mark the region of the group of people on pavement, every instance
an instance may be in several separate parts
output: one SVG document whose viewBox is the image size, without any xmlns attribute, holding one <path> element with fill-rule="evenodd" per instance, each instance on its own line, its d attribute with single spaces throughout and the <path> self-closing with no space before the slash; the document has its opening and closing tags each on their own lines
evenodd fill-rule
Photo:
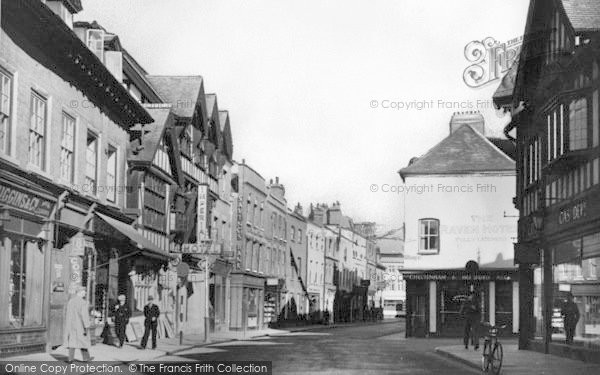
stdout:
<svg viewBox="0 0 600 375">
<path fill-rule="evenodd" d="M 86 298 L 86 288 L 78 285 L 75 289 L 75 294 L 71 297 L 66 306 L 63 346 L 68 349 L 68 357 L 67 362 L 72 362 L 74 359 L 75 349 L 80 349 L 84 363 L 90 361 L 95 357 L 90 356 L 89 350 L 91 343 L 89 330 L 91 326 L 89 315 L 89 304 Z M 144 334 L 141 341 L 140 349 L 145 349 L 150 335 L 152 339 L 152 349 L 156 349 L 157 345 L 157 335 L 158 319 L 160 315 L 160 309 L 154 302 L 153 296 L 148 296 L 148 302 L 144 307 Z M 131 316 L 131 312 L 127 303 L 126 295 L 118 295 L 118 302 L 113 309 L 113 316 L 115 328 L 115 332 L 118 339 L 118 347 L 122 348 L 126 340 L 126 328 Z"/>
<path fill-rule="evenodd" d="M 466 350 L 469 348 L 469 340 L 474 347 L 474 351 L 479 349 L 479 338 L 480 334 L 479 330 L 481 319 L 481 315 L 480 302 L 476 291 L 471 291 L 469 295 L 462 302 L 460 310 L 460 314 L 464 321 L 463 342 Z M 573 300 L 573 295 L 568 293 L 567 298 L 561 310 L 561 314 L 563 320 L 566 338 L 566 344 L 572 344 L 576 326 L 580 317 L 579 309 Z"/>
</svg>

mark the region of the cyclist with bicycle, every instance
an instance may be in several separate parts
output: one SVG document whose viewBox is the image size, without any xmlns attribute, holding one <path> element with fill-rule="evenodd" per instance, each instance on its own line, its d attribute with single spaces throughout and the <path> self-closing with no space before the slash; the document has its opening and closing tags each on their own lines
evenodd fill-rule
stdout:
<svg viewBox="0 0 600 375">
<path fill-rule="evenodd" d="M 481 313 L 478 300 L 477 295 L 474 291 L 471 291 L 468 297 L 463 302 L 460 311 L 460 315 L 465 319 L 463 342 L 464 340 L 465 349 L 468 349 L 469 339 L 474 346 L 474 350 L 478 350 L 479 346 L 479 325 L 481 317 Z"/>
</svg>

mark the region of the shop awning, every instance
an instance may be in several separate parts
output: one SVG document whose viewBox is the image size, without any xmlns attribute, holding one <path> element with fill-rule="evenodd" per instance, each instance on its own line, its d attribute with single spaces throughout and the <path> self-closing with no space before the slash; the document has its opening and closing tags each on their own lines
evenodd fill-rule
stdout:
<svg viewBox="0 0 600 375">
<path fill-rule="evenodd" d="M 95 214 L 103 221 L 134 243 L 142 255 L 158 259 L 167 260 L 175 258 L 176 256 L 162 250 L 140 234 L 135 228 L 125 223 L 102 214 L 96 212 Z"/>
</svg>

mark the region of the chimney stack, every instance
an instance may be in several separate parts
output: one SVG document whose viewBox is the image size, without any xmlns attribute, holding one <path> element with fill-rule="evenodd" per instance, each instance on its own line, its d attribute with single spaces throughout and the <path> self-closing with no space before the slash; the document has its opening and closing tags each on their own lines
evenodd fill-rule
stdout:
<svg viewBox="0 0 600 375">
<path fill-rule="evenodd" d="M 450 134 L 452 134 L 457 130 L 464 125 L 469 125 L 469 126 L 483 135 L 485 135 L 485 130 L 484 119 L 482 115 L 479 111 L 467 111 L 463 112 L 454 112 L 451 118 L 450 123 Z"/>
</svg>

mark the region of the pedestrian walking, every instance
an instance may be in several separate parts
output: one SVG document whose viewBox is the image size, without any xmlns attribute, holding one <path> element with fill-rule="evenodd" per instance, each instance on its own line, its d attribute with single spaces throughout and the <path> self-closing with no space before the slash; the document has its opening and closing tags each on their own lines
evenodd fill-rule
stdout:
<svg viewBox="0 0 600 375">
<path fill-rule="evenodd" d="M 115 328 L 116 332 L 119 342 L 119 347 L 122 348 L 124 344 L 126 337 L 126 328 L 128 323 L 131 316 L 130 310 L 126 303 L 126 296 L 122 294 L 118 296 L 118 304 L 115 306 L 114 311 Z"/>
<path fill-rule="evenodd" d="M 563 317 L 564 326 L 566 335 L 566 344 L 572 344 L 576 326 L 579 320 L 580 316 L 579 310 L 576 304 L 574 303 L 572 294 L 568 294 L 566 303 L 562 307 L 561 314 Z"/>
<path fill-rule="evenodd" d="M 468 349 L 469 339 L 471 339 L 471 343 L 477 351 L 479 347 L 479 326 L 481 315 L 478 298 L 475 292 L 471 292 L 467 298 L 463 302 L 460 309 L 460 314 L 464 319 L 464 331 L 463 340 L 465 349 Z"/>
<path fill-rule="evenodd" d="M 63 346 L 68 347 L 68 363 L 74 360 L 75 349 L 80 349 L 82 354 L 84 363 L 90 361 L 94 358 L 90 356 L 88 348 L 92 345 L 88 332 L 90 326 L 89 313 L 89 305 L 86 299 L 86 287 L 78 286 L 75 291 L 76 293 L 69 299 L 66 308 Z"/>
<path fill-rule="evenodd" d="M 145 349 L 150 331 L 152 335 L 152 349 L 156 349 L 157 344 L 156 343 L 157 330 L 158 318 L 160 315 L 160 308 L 152 301 L 154 300 L 153 296 L 148 296 L 148 302 L 144 309 L 145 323 L 144 321 L 145 328 L 144 335 L 142 339 L 141 346 L 142 349 Z"/>
</svg>

